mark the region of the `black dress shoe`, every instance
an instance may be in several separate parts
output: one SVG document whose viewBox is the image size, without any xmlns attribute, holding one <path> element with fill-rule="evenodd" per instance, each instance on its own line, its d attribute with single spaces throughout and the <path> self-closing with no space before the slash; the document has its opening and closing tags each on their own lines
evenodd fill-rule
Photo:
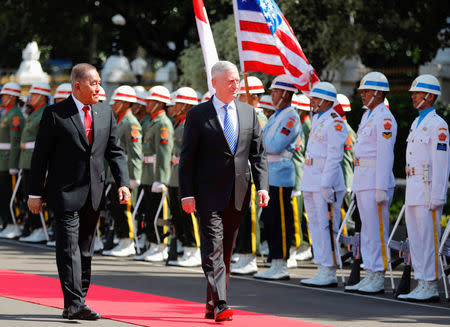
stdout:
<svg viewBox="0 0 450 327">
<path fill-rule="evenodd" d="M 62 314 L 62 318 L 64 319 L 68 319 L 68 309 L 66 308 L 65 307 Z"/>
<path fill-rule="evenodd" d="M 214 307 L 208 304 L 206 304 L 206 309 L 204 318 L 207 319 L 215 319 L 214 308 Z"/>
<path fill-rule="evenodd" d="M 231 309 L 225 304 L 219 304 L 215 309 L 215 321 L 217 322 L 228 321 L 232 320 L 233 313 Z"/>
<path fill-rule="evenodd" d="M 68 318 L 69 320 L 73 320 L 75 319 L 79 320 L 83 319 L 91 314 L 92 311 L 91 310 L 88 306 L 84 305 L 80 307 L 75 311 L 72 311 L 70 307 L 68 310 Z"/>
<path fill-rule="evenodd" d="M 91 313 L 86 316 L 82 318 L 79 319 L 81 320 L 96 320 L 101 319 L 101 315 L 100 314 L 93 311 L 91 311 Z"/>
</svg>

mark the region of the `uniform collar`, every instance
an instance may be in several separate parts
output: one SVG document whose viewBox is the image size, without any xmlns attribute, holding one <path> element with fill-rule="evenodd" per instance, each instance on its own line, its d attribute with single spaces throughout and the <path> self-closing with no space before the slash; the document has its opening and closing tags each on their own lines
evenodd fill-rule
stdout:
<svg viewBox="0 0 450 327">
<path fill-rule="evenodd" d="M 117 124 L 118 126 L 120 122 L 127 113 L 131 111 L 130 110 L 129 108 L 127 111 L 119 115 L 117 122 Z"/>
<path fill-rule="evenodd" d="M 427 108 L 419 111 L 419 114 L 417 126 L 421 123 L 430 112 L 434 111 L 434 106 Z"/>
<path fill-rule="evenodd" d="M 164 110 L 160 110 L 154 114 L 151 115 L 152 120 L 156 118 L 158 116 L 166 112 Z"/>
<path fill-rule="evenodd" d="M 320 117 L 331 109 L 331 107 L 326 110 L 318 113 L 318 118 L 320 118 Z"/>
<path fill-rule="evenodd" d="M 286 109 L 290 107 L 290 104 L 282 108 L 276 110 L 276 111 L 274 115 L 276 116 L 281 112 Z"/>
</svg>

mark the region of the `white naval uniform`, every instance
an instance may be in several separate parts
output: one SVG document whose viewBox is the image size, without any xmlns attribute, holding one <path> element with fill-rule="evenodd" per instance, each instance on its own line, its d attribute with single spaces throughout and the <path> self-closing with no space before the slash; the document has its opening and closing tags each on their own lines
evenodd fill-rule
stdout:
<svg viewBox="0 0 450 327">
<path fill-rule="evenodd" d="M 334 109 L 330 108 L 320 116 L 317 114 L 313 116 L 311 129 L 305 155 L 306 156 L 302 180 L 300 188 L 303 192 L 305 209 L 309 218 L 309 226 L 314 252 L 314 263 L 320 265 L 328 267 L 334 266 L 331 244 L 328 217 L 328 210 L 327 203 L 321 193 L 321 188 L 324 187 L 332 188 L 335 192 L 336 198 L 333 204 L 333 228 L 335 233 L 338 232 L 341 218 L 340 211 L 346 188 L 340 163 L 343 157 L 345 143 L 348 133 L 344 122 Z"/>
<path fill-rule="evenodd" d="M 417 127 L 419 117 L 413 121 L 407 141 L 406 162 L 407 181 L 405 203 L 406 207 L 405 214 L 410 245 L 411 258 L 415 279 L 430 281 L 437 280 L 436 275 L 440 276 L 440 270 L 437 263 L 440 237 L 440 219 L 447 192 L 449 172 L 449 135 L 447 123 L 432 110 L 423 119 Z M 430 200 L 434 203 L 441 205 L 437 211 L 434 223 L 428 205 Z M 426 167 L 428 167 L 429 185 L 425 184 L 424 171 L 426 175 Z M 436 226 L 436 235 L 433 233 Z"/>
<path fill-rule="evenodd" d="M 382 102 L 370 112 L 369 109 L 363 114 L 357 133 L 357 140 L 354 148 L 355 160 L 354 176 L 352 188 L 356 195 L 357 204 L 361 219 L 361 253 L 365 269 L 373 272 L 384 271 L 388 258 L 387 242 L 389 235 L 389 207 L 392 201 L 395 184 L 394 176 L 392 171 L 394 159 L 394 147 L 397 134 L 397 122 L 387 107 Z M 378 205 L 376 201 L 376 190 L 383 190 L 387 192 L 388 202 L 382 204 L 383 235 L 380 235 L 380 227 L 378 211 Z M 386 249 L 383 254 L 382 243 Z"/>
</svg>

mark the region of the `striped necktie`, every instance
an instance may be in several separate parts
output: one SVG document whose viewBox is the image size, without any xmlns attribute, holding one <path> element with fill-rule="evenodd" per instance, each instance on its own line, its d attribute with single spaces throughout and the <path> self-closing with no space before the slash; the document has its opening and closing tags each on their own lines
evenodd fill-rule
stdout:
<svg viewBox="0 0 450 327">
<path fill-rule="evenodd" d="M 229 105 L 225 104 L 223 107 L 225 111 L 224 122 L 224 134 L 226 138 L 232 152 L 234 154 L 236 150 L 237 142 L 237 137 L 235 133 L 234 128 L 233 122 L 230 117 L 229 114 Z"/>
</svg>

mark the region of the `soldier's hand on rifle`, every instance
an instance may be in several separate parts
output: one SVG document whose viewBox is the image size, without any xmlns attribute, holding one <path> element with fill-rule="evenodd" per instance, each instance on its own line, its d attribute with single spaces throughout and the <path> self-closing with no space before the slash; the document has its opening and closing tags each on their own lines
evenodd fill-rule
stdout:
<svg viewBox="0 0 450 327">
<path fill-rule="evenodd" d="M 196 211 L 196 207 L 195 198 L 193 197 L 187 197 L 189 198 L 185 198 L 181 199 L 182 207 L 185 212 L 189 214 L 192 213 L 194 213 Z"/>
<path fill-rule="evenodd" d="M 119 188 L 118 191 L 119 200 L 120 204 L 126 204 L 130 201 L 131 195 L 131 194 L 128 187 L 124 186 L 123 186 Z"/>
<path fill-rule="evenodd" d="M 130 188 L 133 189 L 137 189 L 135 188 L 139 187 L 140 183 L 140 182 L 141 181 L 137 180 L 130 179 Z"/>
<path fill-rule="evenodd" d="M 383 190 L 381 190 L 377 189 L 375 194 L 375 198 L 377 203 L 380 204 L 388 202 L 388 200 L 387 191 Z"/>
<path fill-rule="evenodd" d="M 332 203 L 334 199 L 334 192 L 332 188 L 328 187 L 321 187 L 321 192 L 322 196 L 327 203 Z"/>
<path fill-rule="evenodd" d="M 39 214 L 42 210 L 42 200 L 39 196 L 39 198 L 29 198 L 27 204 L 29 209 L 31 213 L 35 214 Z"/>
<path fill-rule="evenodd" d="M 10 170 L 9 168 L 9 174 L 12 175 L 17 175 L 19 171 L 19 170 L 15 168 L 11 168 Z"/>
<path fill-rule="evenodd" d="M 440 209 L 441 206 L 443 206 L 443 204 L 438 203 L 435 201 L 431 200 L 429 203 L 428 208 L 432 211 Z"/>
<path fill-rule="evenodd" d="M 155 193 L 160 193 L 164 192 L 164 191 L 166 187 L 163 183 L 158 182 L 154 182 L 152 185 L 151 191 Z"/>
</svg>

